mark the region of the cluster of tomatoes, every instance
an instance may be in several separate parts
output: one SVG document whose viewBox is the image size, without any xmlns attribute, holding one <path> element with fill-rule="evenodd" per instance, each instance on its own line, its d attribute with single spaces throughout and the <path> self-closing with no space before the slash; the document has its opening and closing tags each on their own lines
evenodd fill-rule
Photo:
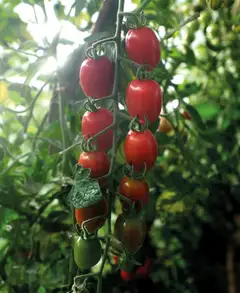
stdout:
<svg viewBox="0 0 240 293">
<path fill-rule="evenodd" d="M 120 180 L 119 193 L 122 205 L 122 214 L 118 216 L 114 228 L 114 236 L 122 246 L 127 255 L 133 255 L 139 251 L 144 241 L 147 231 L 147 227 L 143 216 L 142 209 L 148 202 L 149 192 L 149 187 L 143 176 L 137 177 L 133 174 L 144 173 L 154 166 L 158 153 L 158 146 L 155 137 L 148 128 L 149 124 L 159 119 L 162 103 L 162 94 L 161 89 L 157 82 L 143 77 L 150 76 L 144 73 L 141 77 L 131 81 L 126 90 L 126 104 L 128 113 L 132 117 L 135 124 L 126 136 L 124 147 L 126 162 L 132 169 L 132 175 L 126 175 Z M 112 111 L 102 107 L 94 107 L 82 116 L 82 136 L 87 141 L 91 140 L 91 144 L 95 149 L 87 149 L 80 154 L 78 164 L 91 170 L 91 178 L 98 179 L 100 187 L 104 187 L 107 183 L 106 179 L 99 179 L 99 177 L 105 176 L 109 173 L 110 163 L 107 153 L 112 147 L 114 127 L 115 127 Z M 82 63 L 79 74 L 80 84 L 84 92 L 93 102 L 110 96 L 113 90 L 114 78 L 114 63 L 105 56 L 97 56 L 97 58 L 88 58 Z M 157 66 L 161 58 L 160 43 L 153 31 L 147 27 L 139 27 L 128 31 L 125 41 L 125 50 L 129 59 L 138 64 L 148 72 Z M 75 209 L 75 217 L 79 226 L 85 228 L 91 236 L 105 223 L 108 210 L 107 202 L 104 198 L 95 204 L 85 208 Z M 75 262 L 82 269 L 89 268 L 98 262 L 101 256 L 101 246 L 97 238 L 91 238 L 84 239 L 77 237 L 75 242 L 74 251 Z M 130 276 L 147 276 L 151 262 L 147 256 L 143 266 L 132 272 L 121 271 L 121 276 L 125 281 Z"/>
</svg>

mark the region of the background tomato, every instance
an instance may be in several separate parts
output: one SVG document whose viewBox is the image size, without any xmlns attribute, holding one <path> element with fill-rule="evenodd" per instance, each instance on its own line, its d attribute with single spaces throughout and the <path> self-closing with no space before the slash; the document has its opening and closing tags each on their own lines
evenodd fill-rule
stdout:
<svg viewBox="0 0 240 293">
<path fill-rule="evenodd" d="M 172 125 L 168 120 L 168 119 L 164 117 L 160 117 L 160 121 L 158 129 L 158 132 L 167 133 L 171 131 L 172 129 L 173 131 L 173 127 Z"/>
<path fill-rule="evenodd" d="M 142 204 L 147 204 L 148 200 L 149 192 L 149 188 L 147 183 L 143 180 L 135 179 L 125 176 L 121 179 L 120 184 L 119 191 L 121 195 L 123 195 L 128 198 L 132 201 L 134 202 L 138 201 L 142 201 L 144 203 Z"/>
<path fill-rule="evenodd" d="M 80 84 L 86 96 L 94 98 L 101 98 L 110 95 L 112 91 L 114 79 L 114 71 L 112 62 L 105 56 L 102 56 L 96 59 L 92 59 L 88 58 L 81 65 L 79 74 Z"/>
<path fill-rule="evenodd" d="M 144 239 L 146 235 L 146 224 L 140 217 L 134 216 L 129 216 L 122 214 L 123 215 L 119 215 L 115 223 L 114 230 L 114 236 L 120 241 L 121 241 L 124 246 L 129 252 L 133 253 L 137 251 L 143 243 Z"/>
<path fill-rule="evenodd" d="M 126 92 L 126 103 L 129 114 L 133 117 L 138 115 L 141 120 L 144 120 L 144 116 L 151 122 L 157 120 L 160 114 L 162 102 L 162 94 L 161 89 L 159 85 L 156 81 L 152 80 L 134 80 L 129 83 Z"/>
<path fill-rule="evenodd" d="M 188 111 L 182 110 L 184 111 L 180 111 L 180 113 L 183 117 L 185 120 L 192 120 L 192 117 Z"/>
<path fill-rule="evenodd" d="M 120 270 L 120 275 L 122 279 L 123 280 L 127 282 L 132 281 L 133 281 L 135 276 L 134 272 L 129 272 L 122 270 Z"/>
<path fill-rule="evenodd" d="M 108 110 L 104 108 L 100 108 L 95 112 L 87 112 L 83 115 L 82 120 L 82 133 L 83 137 L 87 140 L 90 137 L 96 134 L 107 127 L 113 123 L 113 117 L 112 113 Z M 99 151 L 105 151 L 109 150 L 112 146 L 113 138 L 113 130 L 112 128 L 97 137 L 96 139 Z"/>
<path fill-rule="evenodd" d="M 126 36 L 125 45 L 126 52 L 130 59 L 140 64 L 147 64 L 153 66 L 151 67 L 156 67 L 160 60 L 161 54 L 160 47 L 160 43 L 156 35 L 153 30 L 147 27 L 140 27 L 140 28 L 129 30 Z"/>
<path fill-rule="evenodd" d="M 158 148 L 156 139 L 150 130 L 146 129 L 146 130 L 142 132 L 138 132 L 130 131 L 129 132 L 126 138 L 124 146 L 125 157 L 128 164 L 132 164 L 134 168 L 136 171 L 140 171 L 144 169 L 144 164 L 145 162 L 147 166 L 147 170 L 151 169 L 153 166 L 156 160 L 158 153 Z"/>
<path fill-rule="evenodd" d="M 82 152 L 79 157 L 78 164 L 82 166 L 83 168 L 87 168 L 91 169 L 91 178 L 97 178 L 107 174 L 109 170 L 110 164 L 109 158 L 105 152 L 97 151 L 94 151 L 90 152 Z M 105 183 L 106 183 L 106 179 L 104 178 L 100 180 L 99 181 L 99 182 L 101 186 Z"/>
<path fill-rule="evenodd" d="M 143 266 L 140 267 L 136 270 L 135 275 L 136 278 L 140 278 L 143 279 L 148 278 L 149 274 L 151 270 L 152 265 L 152 261 L 151 259 L 147 257 L 145 261 Z"/>
<path fill-rule="evenodd" d="M 83 222 L 89 219 L 91 219 L 98 216 L 105 216 L 102 218 L 96 219 L 88 222 L 88 223 L 84 224 L 90 234 L 94 232 L 104 225 L 105 221 L 106 221 L 107 211 L 107 203 L 105 199 L 102 200 L 95 204 L 85 208 L 75 209 L 75 215 L 77 223 L 81 226 Z"/>
<path fill-rule="evenodd" d="M 83 239 L 79 236 L 75 236 L 74 241 L 74 259 L 77 265 L 80 269 L 88 269 L 92 267 L 98 263 L 101 257 L 101 245 L 99 240 L 95 238 L 96 239 Z"/>
</svg>

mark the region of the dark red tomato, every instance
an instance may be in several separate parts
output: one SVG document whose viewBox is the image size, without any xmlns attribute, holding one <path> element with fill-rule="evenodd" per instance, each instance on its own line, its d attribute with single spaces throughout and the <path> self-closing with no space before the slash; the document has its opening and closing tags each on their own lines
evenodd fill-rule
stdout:
<svg viewBox="0 0 240 293">
<path fill-rule="evenodd" d="M 126 102 L 127 108 L 129 113 L 132 117 L 139 116 L 140 120 L 144 120 L 144 115 L 151 123 L 158 119 L 161 111 L 162 99 L 162 94 L 161 89 L 159 85 L 156 81 L 152 80 L 134 80 L 129 83 L 126 92 Z"/>
<path fill-rule="evenodd" d="M 120 270 L 120 275 L 123 281 L 130 282 L 128 281 L 133 281 L 135 277 L 135 276 L 134 272 L 129 272 L 122 270 Z"/>
<path fill-rule="evenodd" d="M 120 183 L 120 187 L 119 190 L 120 194 L 128 198 L 132 201 L 134 202 L 138 201 L 142 201 L 144 203 L 142 204 L 147 204 L 149 195 L 149 188 L 147 183 L 143 180 L 135 179 L 125 176 L 121 179 Z"/>
<path fill-rule="evenodd" d="M 112 124 L 113 122 L 113 117 L 112 113 L 108 110 L 104 108 L 100 108 L 95 112 L 87 112 L 83 115 L 82 120 L 82 134 L 83 136 L 86 140 Z M 105 151 L 109 150 L 112 146 L 113 138 L 113 130 L 112 128 L 97 137 L 96 139 L 99 151 Z"/>
<path fill-rule="evenodd" d="M 112 91 L 114 79 L 114 70 L 112 62 L 104 56 L 103 56 L 96 59 L 92 59 L 88 58 L 84 60 L 80 68 L 79 77 L 81 86 L 86 96 L 94 98 L 101 98 L 110 95 Z"/>
<path fill-rule="evenodd" d="M 151 270 L 152 264 L 152 260 L 147 257 L 144 263 L 144 265 L 138 268 L 135 273 L 135 277 L 141 279 L 149 278 L 148 277 Z"/>
<path fill-rule="evenodd" d="M 150 130 L 146 129 L 145 131 L 141 132 L 137 132 L 129 131 L 129 132 L 126 138 L 124 146 L 125 157 L 128 164 L 132 164 L 135 170 L 138 172 L 144 169 L 144 163 L 146 164 L 147 170 L 151 169 L 153 166 L 156 160 L 158 153 L 158 148 L 156 139 Z"/>
<path fill-rule="evenodd" d="M 126 36 L 125 45 L 125 47 L 127 54 L 131 60 L 140 64 L 147 64 L 153 67 L 156 67 L 160 60 L 161 56 L 160 43 L 156 35 L 153 30 L 147 27 L 140 27 L 140 28 L 129 30 Z"/>
<path fill-rule="evenodd" d="M 107 207 L 107 203 L 105 199 L 102 200 L 95 204 L 85 208 L 75 209 L 75 216 L 76 220 L 80 227 L 81 225 L 82 227 L 82 223 L 87 220 L 92 219 L 99 216 L 103 216 L 102 218 L 96 219 L 85 223 L 86 230 L 90 233 L 92 233 L 96 231 L 103 226 L 106 220 L 107 213 L 108 209 Z"/>
<path fill-rule="evenodd" d="M 122 214 L 123 215 L 119 215 L 115 223 L 114 230 L 114 236 L 120 241 L 121 241 L 124 246 L 129 252 L 133 253 L 137 251 L 141 246 L 143 243 L 144 239 L 146 235 L 146 223 L 140 217 L 134 216 L 129 216 Z"/>
<path fill-rule="evenodd" d="M 110 162 L 108 157 L 106 153 L 105 152 L 97 151 L 93 151 L 91 152 L 82 152 L 79 157 L 78 164 L 82 166 L 83 168 L 87 168 L 91 169 L 91 178 L 97 178 L 105 175 L 109 172 Z M 106 182 L 105 178 L 104 178 L 99 181 L 99 182 L 102 187 Z"/>
</svg>

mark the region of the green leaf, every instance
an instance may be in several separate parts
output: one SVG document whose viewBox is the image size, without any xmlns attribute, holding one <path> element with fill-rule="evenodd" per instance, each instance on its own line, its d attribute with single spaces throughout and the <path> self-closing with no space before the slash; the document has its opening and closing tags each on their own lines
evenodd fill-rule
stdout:
<svg viewBox="0 0 240 293">
<path fill-rule="evenodd" d="M 29 84 L 33 78 L 37 73 L 39 69 L 43 66 L 46 61 L 46 57 L 42 57 L 40 58 L 35 62 L 30 64 L 27 71 L 28 73 L 28 75 L 25 81 L 25 84 Z"/>
<path fill-rule="evenodd" d="M 90 206 L 98 202 L 102 199 L 102 196 L 98 181 L 91 179 L 90 178 L 90 174 L 91 170 L 86 168 L 80 168 L 77 173 L 76 177 L 75 178 L 75 183 L 72 188 L 72 189 L 69 194 L 69 200 L 74 207 L 77 208 L 82 208 Z"/>
<path fill-rule="evenodd" d="M 159 125 L 159 118 L 153 122 L 149 127 L 149 130 L 154 133 L 156 133 L 157 130 Z"/>
<path fill-rule="evenodd" d="M 155 136 L 158 143 L 158 145 L 164 145 L 169 144 L 173 142 L 173 137 L 166 134 L 167 133 L 156 132 Z"/>
<path fill-rule="evenodd" d="M 206 128 L 206 127 L 203 121 L 202 120 L 202 119 L 197 110 L 192 106 L 188 104 L 184 103 L 187 110 L 190 114 L 192 117 L 192 119 L 195 123 L 201 130 L 205 130 Z"/>
<path fill-rule="evenodd" d="M 78 16 L 84 7 L 86 2 L 86 0 L 76 0 L 75 3 L 75 16 Z"/>
<path fill-rule="evenodd" d="M 206 119 L 211 119 L 215 117 L 218 113 L 220 110 L 220 109 L 219 105 L 213 102 L 206 102 L 208 103 L 204 103 L 196 105 L 195 108 L 201 116 L 202 117 Z"/>
<path fill-rule="evenodd" d="M 42 286 L 40 287 L 39 288 L 37 292 L 38 293 L 46 293 L 46 291 L 44 287 Z"/>
</svg>

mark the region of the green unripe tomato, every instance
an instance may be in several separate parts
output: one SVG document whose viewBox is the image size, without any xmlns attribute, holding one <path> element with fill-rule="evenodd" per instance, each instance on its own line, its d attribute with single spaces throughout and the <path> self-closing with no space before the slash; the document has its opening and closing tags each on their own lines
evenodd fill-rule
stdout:
<svg viewBox="0 0 240 293">
<path fill-rule="evenodd" d="M 83 239 L 79 236 L 75 236 L 74 241 L 74 259 L 77 265 L 80 269 L 88 269 L 92 267 L 98 263 L 101 257 L 101 245 L 99 240 L 97 239 Z"/>
</svg>

